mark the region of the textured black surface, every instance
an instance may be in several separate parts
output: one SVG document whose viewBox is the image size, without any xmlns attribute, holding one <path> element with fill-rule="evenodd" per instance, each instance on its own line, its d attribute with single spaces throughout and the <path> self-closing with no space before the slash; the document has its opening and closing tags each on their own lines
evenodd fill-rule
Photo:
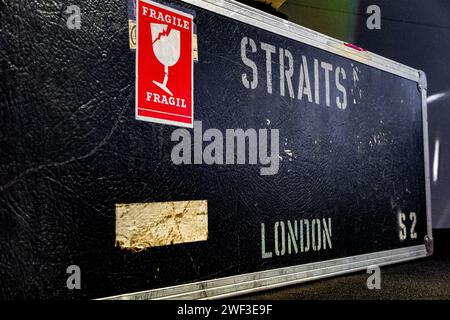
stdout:
<svg viewBox="0 0 450 320">
<path fill-rule="evenodd" d="M 280 172 L 274 176 L 259 176 L 259 166 L 242 165 L 236 166 L 174 166 L 170 160 L 172 127 L 136 121 L 134 117 L 134 54 L 128 49 L 127 1 L 113 0 L 107 3 L 96 1 L 73 3 L 61 1 L 31 2 L 21 1 L 1 3 L 1 31 L 0 186 L 0 298 L 93 298 L 218 277 L 423 243 L 425 231 L 425 209 L 420 95 L 416 83 L 368 67 L 196 8 L 200 63 L 195 65 L 195 119 L 203 121 L 203 128 L 259 128 L 280 129 Z M 248 71 L 240 58 L 240 43 L 243 35 L 289 49 L 298 62 L 301 54 L 352 69 L 351 63 L 358 67 L 362 97 L 344 111 L 268 94 L 263 83 L 254 91 L 243 88 L 241 74 Z M 208 199 L 209 237 L 207 242 L 155 248 L 138 253 L 125 252 L 114 247 L 114 204 L 122 203 L 187 200 Z M 333 220 L 333 250 L 261 260 L 260 223 L 270 224 L 281 220 L 330 216 Z M 398 238 L 397 211 L 418 212 L 418 240 L 401 243 Z M 72 264 L 80 265 L 82 273 L 82 291 L 66 289 L 66 267 Z M 68 30 L 64 10 L 70 4 L 79 4 L 82 11 L 81 30 Z M 256 62 L 261 66 L 265 65 L 262 52 Z M 290 158 L 284 150 L 291 150 L 294 156 Z M 275 71 L 274 90 L 278 91 Z"/>
</svg>

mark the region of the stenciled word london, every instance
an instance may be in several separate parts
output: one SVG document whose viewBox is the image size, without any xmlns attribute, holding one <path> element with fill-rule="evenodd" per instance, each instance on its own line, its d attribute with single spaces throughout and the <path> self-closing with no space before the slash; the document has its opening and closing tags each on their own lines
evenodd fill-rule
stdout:
<svg viewBox="0 0 450 320">
<path fill-rule="evenodd" d="M 175 165 L 188 164 L 225 165 L 241 165 L 245 164 L 254 165 L 261 164 L 260 175 L 274 175 L 278 173 L 279 169 L 279 129 L 248 129 L 244 131 L 243 129 L 226 129 L 225 134 L 219 129 L 210 128 L 203 132 L 201 121 L 194 121 L 194 126 L 193 130 L 184 129 L 177 129 L 172 132 L 171 137 L 171 142 L 179 142 L 172 148 L 171 159 Z M 270 132 L 270 149 L 269 146 L 269 130 Z M 193 138 L 191 135 L 192 130 L 193 132 Z"/>
<path fill-rule="evenodd" d="M 258 43 L 250 37 L 243 37 L 241 41 L 241 58 L 243 63 L 248 67 L 249 72 L 241 74 L 241 81 L 245 88 L 253 90 L 257 88 L 261 82 L 266 83 L 266 87 L 267 93 L 272 95 L 276 90 L 281 97 L 287 96 L 293 99 L 303 100 L 320 105 L 324 104 L 328 107 L 333 106 L 341 110 L 346 110 L 348 103 L 348 94 L 345 86 L 347 78 L 347 73 L 343 66 L 334 66 L 330 63 L 325 61 L 320 61 L 316 58 L 312 59 L 304 55 L 294 56 L 288 49 L 282 48 L 278 48 L 273 45 L 262 42 Z M 255 61 L 260 61 L 265 59 L 265 66 L 258 65 Z M 272 63 L 274 59 L 276 63 Z"/>
<path fill-rule="evenodd" d="M 332 218 L 314 219 L 308 219 L 277 221 L 269 225 L 265 223 L 261 223 L 261 256 L 263 259 L 272 258 L 275 256 L 280 256 L 327 250 L 332 249 Z"/>
</svg>

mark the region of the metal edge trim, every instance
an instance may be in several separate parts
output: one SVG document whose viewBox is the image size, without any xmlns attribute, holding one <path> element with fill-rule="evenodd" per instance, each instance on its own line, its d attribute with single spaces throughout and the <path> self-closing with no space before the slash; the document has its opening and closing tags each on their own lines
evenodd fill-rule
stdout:
<svg viewBox="0 0 450 320">
<path fill-rule="evenodd" d="M 284 286 L 362 270 L 373 265 L 385 265 L 407 261 L 420 258 L 427 256 L 427 250 L 425 245 L 414 246 L 371 253 L 293 266 L 221 278 L 174 286 L 118 295 L 97 299 L 98 300 L 126 300 L 149 299 L 161 300 L 162 299 L 217 299 L 235 296 Z"/>
<path fill-rule="evenodd" d="M 427 99 L 427 83 L 426 74 L 422 71 L 418 71 L 419 75 L 418 86 L 421 93 L 422 109 L 423 136 L 424 158 L 425 181 L 426 203 L 427 227 L 427 235 L 425 239 L 425 243 L 427 250 L 427 255 L 429 256 L 433 254 L 434 247 L 433 245 L 432 222 L 432 215 L 431 192 L 431 176 L 430 172 L 429 149 L 429 134 L 428 130 Z"/>
<path fill-rule="evenodd" d="M 355 267 L 347 270 L 339 271 L 332 272 L 310 277 L 302 279 L 295 279 L 291 281 L 287 281 L 280 283 L 272 285 L 250 289 L 228 294 L 224 294 L 208 298 L 198 299 L 200 300 L 204 300 L 223 299 L 233 297 L 240 295 L 244 295 L 269 290 L 303 283 L 322 279 L 332 277 L 334 277 L 351 273 L 365 270 L 372 265 L 376 265 L 380 267 L 395 263 L 405 262 L 420 258 L 420 256 L 416 257 L 410 257 L 402 259 L 397 260 L 393 262 L 375 263 L 368 265 L 360 267 Z"/>
<path fill-rule="evenodd" d="M 344 57 L 376 68 L 416 82 L 419 80 L 418 70 L 386 58 L 368 51 L 357 51 L 344 45 L 344 42 L 325 35 L 275 16 L 269 14 L 233 0 L 180 0 L 186 3 L 214 12 L 221 15 L 265 30 L 315 47 Z"/>
</svg>

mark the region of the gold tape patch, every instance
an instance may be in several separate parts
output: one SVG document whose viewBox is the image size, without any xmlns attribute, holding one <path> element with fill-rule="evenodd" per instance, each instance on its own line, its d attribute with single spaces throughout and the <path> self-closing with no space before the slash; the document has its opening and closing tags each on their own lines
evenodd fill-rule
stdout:
<svg viewBox="0 0 450 320">
<path fill-rule="evenodd" d="M 152 203 L 116 204 L 115 210 L 116 214 L 116 246 L 133 251 L 139 251 L 147 248 L 194 242 L 207 240 L 208 236 L 208 217 L 207 200 L 196 200 L 194 201 L 160 202 Z"/>
<path fill-rule="evenodd" d="M 129 27 L 129 45 L 130 49 L 136 49 L 136 23 L 134 20 L 130 20 L 128 21 Z"/>
<path fill-rule="evenodd" d="M 198 47 L 198 43 L 197 34 L 194 34 L 193 37 L 193 43 L 192 41 L 193 49 L 193 58 L 194 62 L 198 62 L 199 60 Z"/>
</svg>

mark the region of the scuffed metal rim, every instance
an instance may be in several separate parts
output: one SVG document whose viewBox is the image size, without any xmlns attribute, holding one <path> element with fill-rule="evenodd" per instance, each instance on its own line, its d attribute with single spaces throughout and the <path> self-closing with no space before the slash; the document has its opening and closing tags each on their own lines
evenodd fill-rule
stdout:
<svg viewBox="0 0 450 320">
<path fill-rule="evenodd" d="M 370 266 L 382 266 L 422 258 L 427 256 L 427 250 L 425 245 L 414 246 L 336 259 L 293 266 L 233 276 L 150 290 L 113 296 L 99 299 L 97 300 L 165 300 L 169 299 L 173 300 L 194 299 L 219 299 L 257 292 L 329 277 L 365 270 Z"/>
<path fill-rule="evenodd" d="M 402 77 L 417 82 L 419 81 L 419 74 L 418 70 L 378 55 L 368 51 L 357 51 L 345 45 L 345 42 L 335 39 L 320 33 L 256 9 L 233 0 L 180 0 L 186 3 L 208 10 L 221 15 L 262 29 L 284 37 L 292 39 L 315 47 L 350 59 L 376 68 Z M 201 36 L 201 30 L 199 30 L 199 36 Z"/>
</svg>

